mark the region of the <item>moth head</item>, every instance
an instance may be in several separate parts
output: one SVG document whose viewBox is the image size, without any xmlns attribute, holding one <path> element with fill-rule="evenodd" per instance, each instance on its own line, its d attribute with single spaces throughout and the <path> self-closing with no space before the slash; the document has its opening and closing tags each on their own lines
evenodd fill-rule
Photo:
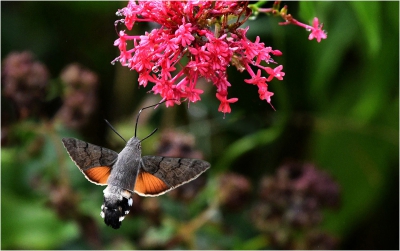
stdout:
<svg viewBox="0 0 400 251">
<path fill-rule="evenodd" d="M 129 141 L 128 139 L 127 146 L 135 149 L 141 150 L 141 140 L 140 140 L 136 137 L 132 137 Z"/>
</svg>

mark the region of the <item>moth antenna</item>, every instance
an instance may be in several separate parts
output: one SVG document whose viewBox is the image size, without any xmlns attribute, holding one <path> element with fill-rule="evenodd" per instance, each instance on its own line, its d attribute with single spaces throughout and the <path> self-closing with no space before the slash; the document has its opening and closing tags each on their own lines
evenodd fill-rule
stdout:
<svg viewBox="0 0 400 251">
<path fill-rule="evenodd" d="M 170 100 L 165 100 L 153 105 L 145 107 L 141 109 L 140 110 L 138 113 L 137 120 L 136 118 L 135 131 L 134 136 L 135 138 L 137 134 L 137 128 L 139 117 L 142 111 L 149 108 L 157 106 L 167 101 L 175 100 L 177 99 L 168 99 Z M 157 129 L 155 129 L 150 135 L 145 138 L 147 138 L 153 134 L 154 134 Z M 144 140 L 143 138 L 142 141 Z"/>
<path fill-rule="evenodd" d="M 139 141 L 141 142 L 153 135 L 158 129 L 159 128 L 155 128 L 152 132 L 153 133 L 151 133 L 147 136 L 141 140 Z"/>
<path fill-rule="evenodd" d="M 104 119 L 105 121 L 112 130 L 122 139 L 126 142 L 127 142 L 116 130 L 106 119 Z"/>
</svg>

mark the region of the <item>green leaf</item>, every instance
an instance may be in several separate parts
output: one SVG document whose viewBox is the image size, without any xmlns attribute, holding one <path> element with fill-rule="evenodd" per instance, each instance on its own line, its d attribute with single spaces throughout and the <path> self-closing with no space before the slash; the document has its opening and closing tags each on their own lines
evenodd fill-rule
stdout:
<svg viewBox="0 0 400 251">
<path fill-rule="evenodd" d="M 265 236 L 261 234 L 257 236 L 243 242 L 240 246 L 234 248 L 244 250 L 258 250 L 265 249 L 270 244 L 268 238 Z"/>
<path fill-rule="evenodd" d="M 309 99 L 314 101 L 321 107 L 328 104 L 329 99 L 327 95 L 331 93 L 326 88 L 330 85 L 329 81 L 333 79 L 337 73 L 349 46 L 356 37 L 358 28 L 354 22 L 350 22 L 352 14 L 348 9 L 344 8 L 345 4 L 337 7 L 342 7 L 341 18 L 335 19 L 329 23 L 328 38 L 320 43 L 313 41 L 309 41 L 310 44 L 307 47 L 310 56 L 305 64 L 314 66 L 312 70 L 308 71 L 310 82 L 309 92 L 310 96 Z M 337 10 L 335 13 L 339 13 Z"/>
<path fill-rule="evenodd" d="M 315 2 L 309 1 L 303 1 L 299 2 L 299 18 L 308 24 L 311 24 L 308 22 L 312 21 L 313 17 L 315 17 Z"/>
<path fill-rule="evenodd" d="M 63 245 L 66 242 L 78 237 L 79 231 L 74 223 L 63 222 L 57 218 L 54 212 L 47 208 L 45 208 L 43 204 L 34 200 L 27 200 L 18 198 L 11 193 L 13 192 L 2 189 L 2 203 L 1 207 L 2 213 L 2 222 L 1 226 L 2 230 L 2 249 L 56 249 Z"/>
<path fill-rule="evenodd" d="M 326 117 L 318 119 L 316 125 L 317 130 L 313 135 L 313 139 L 310 144 L 314 146 L 311 155 L 314 156 L 315 162 L 319 163 L 321 167 L 328 170 L 341 186 L 341 206 L 339 211 L 328 214 L 324 222 L 325 227 L 338 235 L 346 236 L 354 225 L 358 223 L 362 218 L 365 218 L 373 205 L 378 199 L 384 188 L 385 183 L 390 176 L 399 172 L 394 167 L 398 166 L 398 157 L 395 157 L 399 150 L 398 142 L 392 142 L 388 141 L 384 138 L 379 138 L 377 134 L 371 133 L 372 126 L 360 124 L 359 127 L 352 127 L 348 120 L 344 120 L 337 117 L 328 119 Z M 398 131 L 392 136 L 398 139 Z"/>
<path fill-rule="evenodd" d="M 236 141 L 229 146 L 219 160 L 216 165 L 216 170 L 220 171 L 224 170 L 228 170 L 231 165 L 235 159 L 239 157 L 245 153 L 260 146 L 265 145 L 274 141 L 282 132 L 282 128 L 278 126 L 274 126 L 274 127 L 262 130 L 260 130 L 253 134 L 244 137 Z"/>
<path fill-rule="evenodd" d="M 164 245 L 173 235 L 176 231 L 176 225 L 172 220 L 167 218 L 167 219 L 163 218 L 165 219 L 162 222 L 160 227 L 155 227 L 153 226 L 148 229 L 143 238 L 143 245 L 146 247 L 156 247 L 162 245 Z"/>
<path fill-rule="evenodd" d="M 367 42 L 369 47 L 369 56 L 376 56 L 381 47 L 382 42 L 380 36 L 381 18 L 381 8 L 380 10 L 381 5 L 379 2 L 367 1 L 369 2 L 356 1 L 349 2 L 352 6 L 357 16 L 359 22 L 359 26 L 363 31 Z"/>
</svg>

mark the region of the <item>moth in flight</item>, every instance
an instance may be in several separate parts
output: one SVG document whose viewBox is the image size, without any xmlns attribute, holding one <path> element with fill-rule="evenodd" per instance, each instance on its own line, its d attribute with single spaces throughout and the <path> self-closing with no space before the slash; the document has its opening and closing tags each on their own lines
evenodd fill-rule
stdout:
<svg viewBox="0 0 400 251">
<path fill-rule="evenodd" d="M 135 136 L 129 139 L 122 151 L 118 153 L 112 150 L 89 143 L 73 138 L 63 138 L 62 142 L 69 155 L 74 162 L 87 179 L 94 184 L 107 186 L 104 190 L 104 201 L 101 207 L 101 216 L 107 225 L 117 229 L 121 226 L 121 222 L 128 213 L 133 203 L 132 196 L 134 192 L 142 196 L 159 196 L 177 187 L 195 179 L 210 167 L 210 163 L 203 160 L 184 158 L 176 158 L 157 156 L 141 156 L 141 142 L 153 134 L 158 129 L 156 129 L 148 136 L 141 140 L 136 137 L 137 123 L 142 110 L 161 104 L 160 103 L 140 109 L 138 114 L 135 127 Z M 112 129 L 116 132 L 114 128 L 110 125 Z"/>
</svg>

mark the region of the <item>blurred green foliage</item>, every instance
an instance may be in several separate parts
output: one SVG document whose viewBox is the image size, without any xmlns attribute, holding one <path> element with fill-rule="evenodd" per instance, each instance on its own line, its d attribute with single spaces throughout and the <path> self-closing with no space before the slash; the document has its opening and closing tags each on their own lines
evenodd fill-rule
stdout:
<svg viewBox="0 0 400 251">
<path fill-rule="evenodd" d="M 166 195 L 156 198 L 134 198 L 142 208 L 135 208 L 118 231 L 105 226 L 99 215 L 103 188 L 87 182 L 68 157 L 61 144 L 61 137 L 74 137 L 119 151 L 124 143 L 108 129 L 102 120 L 107 117 L 125 138 L 133 137 L 134 119 L 140 107 L 155 103 L 160 99 L 146 93 L 149 89 L 137 88 L 137 74 L 119 66 L 110 64 L 119 51 L 112 45 L 117 36 L 114 26 L 116 10 L 125 6 L 127 2 L 1 2 L 2 40 L 1 60 L 14 51 L 30 51 L 49 69 L 51 82 L 46 104 L 46 115 L 19 120 L 7 100 L 2 95 L 1 206 L 2 249 L 144 249 L 148 248 L 221 249 L 308 248 L 301 237 L 306 230 L 295 232 L 300 241 L 295 246 L 280 246 L 272 242 L 268 232 L 259 231 L 251 219 L 253 205 L 259 200 L 261 177 L 274 175 L 279 166 L 290 161 L 313 163 L 330 174 L 340 187 L 341 204 L 336 210 L 324 210 L 323 219 L 317 230 L 334 236 L 339 242 L 337 248 L 358 249 L 399 249 L 399 2 L 328 2 L 287 2 L 290 14 L 303 23 L 311 23 L 313 17 L 317 16 L 328 33 L 328 38 L 320 43 L 308 40 L 308 32 L 298 27 L 277 25 L 282 19 L 260 15 L 256 20 L 248 21 L 250 39 L 260 36 L 262 42 L 283 52 L 283 56 L 274 59 L 284 66 L 285 80 L 273 82 L 268 86 L 275 94 L 272 99 L 276 112 L 264 101 L 259 100 L 256 89 L 244 83 L 245 76 L 230 68 L 231 96 L 239 98 L 225 118 L 217 110 L 219 104 L 215 97 L 214 90 L 206 91 L 198 103 L 169 108 L 161 107 L 155 110 L 147 110 L 142 116 L 138 131 L 141 139 L 157 127 L 160 131 L 143 143 L 143 154 L 154 154 L 163 131 L 172 129 L 191 134 L 196 138 L 195 146 L 213 166 L 206 174 L 207 182 L 195 197 L 188 202 Z M 65 66 L 76 61 L 95 72 L 99 78 L 98 105 L 95 115 L 86 127 L 79 129 L 69 129 L 57 120 L 50 120 L 61 104 L 62 89 L 59 75 Z M 233 172 L 247 178 L 251 187 L 240 199 L 244 205 L 235 211 L 222 207 L 220 176 Z M 289 231 L 276 231 L 283 243 Z M 70 203 L 61 208 L 55 208 L 63 203 Z M 3 137 L 8 139 L 3 145 Z"/>
</svg>

